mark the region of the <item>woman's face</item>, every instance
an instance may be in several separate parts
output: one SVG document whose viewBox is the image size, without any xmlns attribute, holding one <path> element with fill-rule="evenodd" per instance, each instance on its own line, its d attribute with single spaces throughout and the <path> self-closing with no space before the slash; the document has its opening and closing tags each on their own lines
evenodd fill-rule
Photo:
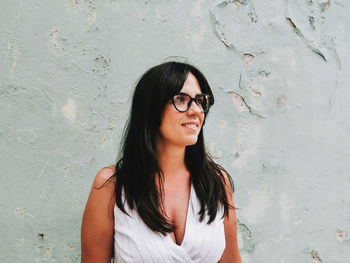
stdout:
<svg viewBox="0 0 350 263">
<path fill-rule="evenodd" d="M 159 130 L 160 134 L 161 142 L 165 143 L 169 143 L 180 146 L 185 146 L 194 145 L 197 141 L 198 135 L 200 132 L 204 119 L 204 114 L 193 100 L 190 107 L 186 112 L 181 112 L 177 111 L 171 101 L 164 107 L 164 109 L 161 118 L 161 124 Z M 198 81 L 192 73 L 189 73 L 187 78 L 180 92 L 190 95 L 193 99 L 197 94 L 201 94 L 201 90 Z"/>
</svg>

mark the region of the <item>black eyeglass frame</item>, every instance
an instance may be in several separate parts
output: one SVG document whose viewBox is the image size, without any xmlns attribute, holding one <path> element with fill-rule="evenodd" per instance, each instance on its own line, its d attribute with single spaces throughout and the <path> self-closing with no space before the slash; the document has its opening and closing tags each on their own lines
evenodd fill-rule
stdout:
<svg viewBox="0 0 350 263">
<path fill-rule="evenodd" d="M 183 113 L 184 112 L 188 111 L 188 110 L 191 106 L 193 101 L 195 102 L 198 107 L 198 102 L 199 104 L 201 103 L 197 100 L 199 99 L 198 96 L 205 96 L 208 102 L 208 105 L 205 111 L 201 111 L 201 113 L 204 113 L 208 111 L 211 105 L 210 98 L 211 96 L 207 94 L 197 94 L 194 99 L 189 95 L 187 93 L 179 92 L 174 95 L 171 100 L 172 100 L 172 103 L 176 110 Z M 187 109 L 184 111 L 179 110 L 176 106 L 175 103 L 174 97 L 178 95 L 184 95 L 189 97 L 190 99 L 188 103 L 187 104 Z"/>
</svg>

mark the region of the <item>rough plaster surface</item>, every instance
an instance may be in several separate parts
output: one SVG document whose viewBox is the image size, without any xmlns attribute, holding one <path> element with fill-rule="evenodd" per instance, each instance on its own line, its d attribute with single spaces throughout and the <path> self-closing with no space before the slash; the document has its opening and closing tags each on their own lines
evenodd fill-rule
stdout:
<svg viewBox="0 0 350 263">
<path fill-rule="evenodd" d="M 147 68 L 166 60 L 188 61 L 198 66 L 208 78 L 217 99 L 205 127 L 207 147 L 212 154 L 230 173 L 236 185 L 235 198 L 237 209 L 240 248 L 244 263 L 263 262 L 290 263 L 303 262 L 344 263 L 350 261 L 350 161 L 350 89 L 350 3 L 346 0 L 301 0 L 267 1 L 247 0 L 225 1 L 151 1 L 85 0 L 41 1 L 9 0 L 0 2 L 0 164 L 2 168 L 0 190 L 0 230 L 0 262 L 80 262 L 80 227 L 82 214 L 93 178 L 100 168 L 113 163 L 117 155 L 120 138 L 130 105 L 130 94 L 135 81 Z"/>
</svg>

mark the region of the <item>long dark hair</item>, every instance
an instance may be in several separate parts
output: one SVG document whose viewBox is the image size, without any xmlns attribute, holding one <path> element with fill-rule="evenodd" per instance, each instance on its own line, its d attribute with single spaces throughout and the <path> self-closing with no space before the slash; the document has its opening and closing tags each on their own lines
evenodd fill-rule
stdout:
<svg viewBox="0 0 350 263">
<path fill-rule="evenodd" d="M 141 76 L 135 88 L 132 103 L 131 112 L 124 131 L 121 150 L 121 159 L 116 163 L 115 180 L 116 206 L 127 215 L 122 197 L 122 189 L 124 189 L 125 200 L 131 209 L 136 209 L 139 215 L 146 225 L 153 230 L 164 234 L 175 231 L 175 227 L 169 219 L 164 216 L 163 199 L 163 184 L 164 176 L 158 162 L 156 146 L 156 136 L 161 123 L 161 114 L 165 106 L 177 92 L 181 90 L 187 77 L 190 72 L 196 77 L 202 92 L 211 96 L 210 103 L 214 104 L 214 97 L 206 79 L 200 71 L 191 65 L 177 62 L 167 62 L 151 68 Z M 199 134 L 196 144 L 186 147 L 185 154 L 185 164 L 190 173 L 190 178 L 201 206 L 199 213 L 199 219 L 201 223 L 207 213 L 209 217 L 207 224 L 211 223 L 216 217 L 219 203 L 225 207 L 222 217 L 228 216 L 229 204 L 225 189 L 226 185 L 222 167 L 216 164 L 208 154 L 204 146 L 203 127 Z M 160 186 L 158 191 L 156 185 L 156 177 Z M 228 177 L 233 190 L 233 184 L 229 175 Z"/>
</svg>

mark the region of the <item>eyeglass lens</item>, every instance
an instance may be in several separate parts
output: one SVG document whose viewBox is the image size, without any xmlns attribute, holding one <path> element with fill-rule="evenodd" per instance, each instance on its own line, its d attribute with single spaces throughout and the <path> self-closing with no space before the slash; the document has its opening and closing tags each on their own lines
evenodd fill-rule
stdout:
<svg viewBox="0 0 350 263">
<path fill-rule="evenodd" d="M 192 100 L 194 100 L 197 106 L 202 112 L 206 112 L 208 110 L 209 104 L 209 100 L 208 95 L 204 94 L 199 94 L 193 99 L 187 94 L 176 94 L 173 99 L 174 105 L 177 110 L 181 112 L 183 112 L 187 111 L 190 107 L 191 106 Z"/>
</svg>

